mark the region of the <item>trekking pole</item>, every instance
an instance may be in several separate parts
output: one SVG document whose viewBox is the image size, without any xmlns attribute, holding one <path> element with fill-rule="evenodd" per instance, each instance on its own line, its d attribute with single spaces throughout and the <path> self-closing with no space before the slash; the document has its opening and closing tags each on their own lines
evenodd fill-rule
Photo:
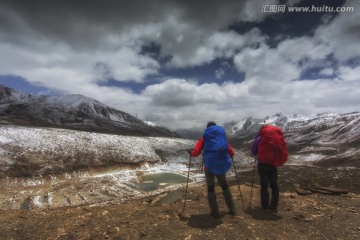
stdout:
<svg viewBox="0 0 360 240">
<path fill-rule="evenodd" d="M 242 203 L 242 205 L 245 212 L 245 208 L 242 194 L 239 181 L 237 174 L 236 168 L 235 165 L 234 160 L 235 159 L 231 158 L 233 163 L 233 166 L 235 174 L 237 181 L 239 191 Z"/>
<path fill-rule="evenodd" d="M 191 161 L 191 153 L 190 155 L 189 162 L 188 171 L 187 180 L 185 192 L 185 197 L 183 198 L 185 198 L 182 212 L 186 211 L 185 210 L 186 203 L 187 197 L 188 184 L 189 180 L 190 169 Z"/>
<path fill-rule="evenodd" d="M 256 157 L 255 157 L 253 170 L 252 181 L 250 194 L 250 198 L 249 207 L 247 207 L 251 209 L 253 207 L 251 206 L 252 200 L 252 196 L 254 181 L 255 172 L 256 164 Z"/>
<path fill-rule="evenodd" d="M 203 158 L 200 165 L 200 169 L 198 170 L 200 170 L 200 174 L 204 173 L 203 172 L 204 163 Z"/>
</svg>

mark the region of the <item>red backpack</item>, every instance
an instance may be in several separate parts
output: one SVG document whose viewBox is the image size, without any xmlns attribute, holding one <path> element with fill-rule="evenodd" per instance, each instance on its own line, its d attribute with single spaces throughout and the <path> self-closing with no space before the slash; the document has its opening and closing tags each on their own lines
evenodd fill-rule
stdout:
<svg viewBox="0 0 360 240">
<path fill-rule="evenodd" d="M 287 162 L 288 158 L 288 151 L 286 143 L 283 134 L 282 130 L 276 126 L 266 125 L 260 131 L 260 135 L 261 139 L 258 146 L 258 152 L 257 156 L 259 160 L 264 163 L 270 164 L 276 167 L 282 166 Z"/>
</svg>

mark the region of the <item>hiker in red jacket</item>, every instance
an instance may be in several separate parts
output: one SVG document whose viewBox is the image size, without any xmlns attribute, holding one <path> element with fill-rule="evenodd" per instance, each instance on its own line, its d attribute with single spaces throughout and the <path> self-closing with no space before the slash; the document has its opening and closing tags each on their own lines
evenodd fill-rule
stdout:
<svg viewBox="0 0 360 240">
<path fill-rule="evenodd" d="M 261 189 L 260 188 L 261 196 L 261 206 L 263 210 L 268 211 L 277 212 L 277 210 L 279 199 L 278 176 L 278 172 L 277 167 L 283 165 L 287 160 L 288 155 L 287 148 L 281 129 L 277 127 L 268 125 L 265 125 L 260 128 L 258 136 L 256 136 L 251 149 L 253 155 L 257 156 L 258 166 L 258 173 L 259 173 Z M 269 193 L 268 189 L 269 183 L 271 190 L 271 202 L 269 199 Z"/>
<path fill-rule="evenodd" d="M 190 150 L 189 154 L 194 157 L 198 156 L 203 152 L 204 167 L 206 180 L 208 191 L 208 202 L 211 210 L 210 215 L 216 218 L 220 218 L 219 210 L 216 199 L 215 188 L 215 176 L 217 179 L 218 183 L 222 188 L 225 201 L 229 209 L 230 215 L 235 215 L 235 207 L 230 189 L 227 183 L 226 176 L 226 172 L 230 169 L 231 163 L 230 157 L 233 157 L 234 151 L 231 146 L 227 141 L 224 129 L 213 122 L 209 122 L 203 136 L 196 145 L 195 149 Z"/>
</svg>

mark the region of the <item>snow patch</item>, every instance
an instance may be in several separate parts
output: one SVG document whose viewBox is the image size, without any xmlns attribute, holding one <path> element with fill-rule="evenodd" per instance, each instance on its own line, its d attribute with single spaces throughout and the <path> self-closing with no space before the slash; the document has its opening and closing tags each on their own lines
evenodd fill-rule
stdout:
<svg viewBox="0 0 360 240">
<path fill-rule="evenodd" d="M 323 159 L 327 156 L 321 154 L 311 153 L 312 154 L 295 155 L 291 155 L 292 162 L 296 161 L 298 163 L 311 162 L 318 161 Z"/>
</svg>

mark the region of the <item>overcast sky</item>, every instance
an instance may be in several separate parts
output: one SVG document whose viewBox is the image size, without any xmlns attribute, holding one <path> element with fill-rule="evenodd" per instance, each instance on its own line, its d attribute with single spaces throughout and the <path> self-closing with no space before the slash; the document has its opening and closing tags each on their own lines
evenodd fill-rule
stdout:
<svg viewBox="0 0 360 240">
<path fill-rule="evenodd" d="M 295 0 L 208 0 L 204 1 L 144 0 L 121 1 L 117 0 L 46 0 L 40 1 L 0 0 L 0 83 L 24 92 L 57 95 L 76 93 L 85 95 L 118 109 L 173 129 L 203 125 L 210 120 L 220 123 L 239 121 L 248 116 L 261 118 L 278 113 L 310 115 L 329 111 L 340 113 L 359 111 L 360 101 L 360 0 L 334 1 L 313 0 L 309 1 Z M 318 12 L 290 12 L 293 6 L 309 7 Z"/>
</svg>

